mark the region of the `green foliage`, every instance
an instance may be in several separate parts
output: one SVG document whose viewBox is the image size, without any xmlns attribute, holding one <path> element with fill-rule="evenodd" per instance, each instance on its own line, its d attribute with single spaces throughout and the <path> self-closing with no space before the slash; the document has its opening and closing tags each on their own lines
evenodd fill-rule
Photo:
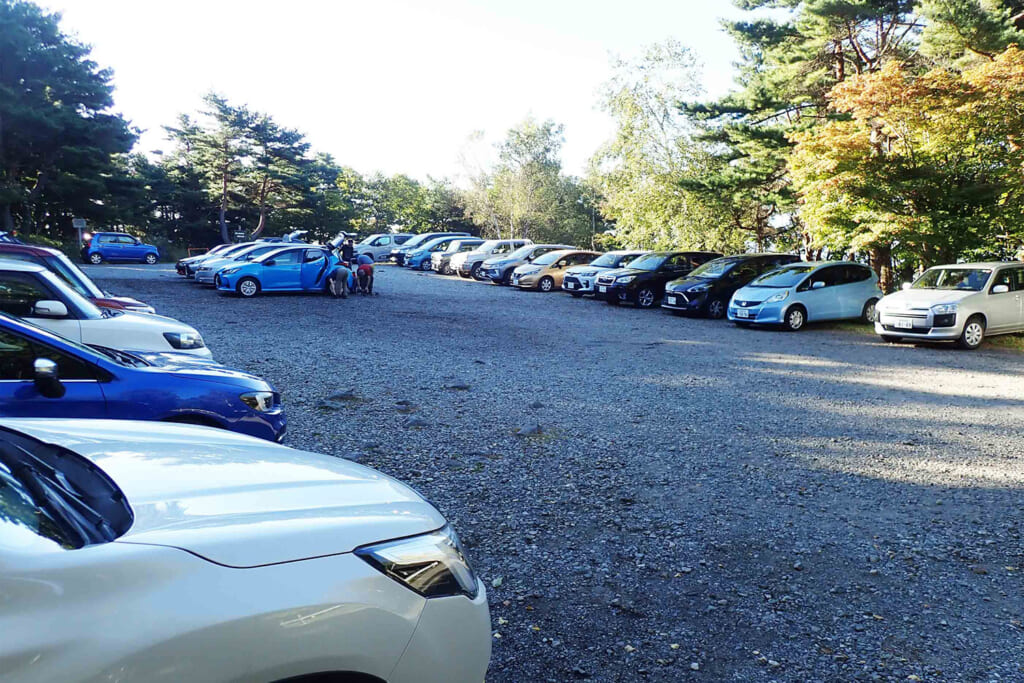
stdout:
<svg viewBox="0 0 1024 683">
<path fill-rule="evenodd" d="M 922 16 L 929 22 L 923 33 L 922 52 L 942 63 L 963 64 L 979 57 L 992 59 L 1011 44 L 1024 42 L 1024 3 L 1019 0 L 922 0 L 920 9 Z"/>
</svg>

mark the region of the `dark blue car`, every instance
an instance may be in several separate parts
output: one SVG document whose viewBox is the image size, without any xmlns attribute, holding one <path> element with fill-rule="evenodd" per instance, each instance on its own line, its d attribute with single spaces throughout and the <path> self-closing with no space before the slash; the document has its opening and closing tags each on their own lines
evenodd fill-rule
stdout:
<svg viewBox="0 0 1024 683">
<path fill-rule="evenodd" d="M 280 441 L 285 434 L 286 420 L 279 393 L 258 377 L 224 367 L 209 360 L 177 353 L 121 351 L 107 348 L 83 346 L 10 316 L 0 314 L 0 417 L 63 417 L 155 420 L 204 425 L 226 429 L 273 441 Z"/>
<path fill-rule="evenodd" d="M 159 252 L 156 246 L 144 243 L 133 236 L 126 233 L 112 232 L 96 232 L 81 250 L 81 258 L 87 263 L 97 265 L 104 262 L 139 262 L 154 265 L 159 259 Z"/>
</svg>

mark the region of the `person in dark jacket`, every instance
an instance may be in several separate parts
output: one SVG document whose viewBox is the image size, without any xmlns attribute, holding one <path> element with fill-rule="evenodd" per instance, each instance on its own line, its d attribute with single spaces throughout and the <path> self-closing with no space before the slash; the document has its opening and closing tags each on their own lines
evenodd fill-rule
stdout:
<svg viewBox="0 0 1024 683">
<path fill-rule="evenodd" d="M 352 263 L 354 259 L 355 251 L 354 243 L 353 239 L 349 238 L 343 244 L 341 250 L 341 260 Z"/>
</svg>

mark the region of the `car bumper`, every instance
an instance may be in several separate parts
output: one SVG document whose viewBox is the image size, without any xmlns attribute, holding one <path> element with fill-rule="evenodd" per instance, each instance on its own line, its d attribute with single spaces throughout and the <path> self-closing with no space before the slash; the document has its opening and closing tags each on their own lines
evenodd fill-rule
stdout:
<svg viewBox="0 0 1024 683">
<path fill-rule="evenodd" d="M 485 269 L 481 267 L 477 272 L 477 277 L 484 280 L 500 280 L 501 275 L 501 271 L 495 268 L 491 268 Z"/>
<path fill-rule="evenodd" d="M 492 635 L 486 592 L 481 585 L 480 594 L 473 600 L 460 596 L 426 600 L 414 633 L 399 662 L 388 678 L 389 683 L 414 683 L 483 682 L 490 658 Z"/>
<path fill-rule="evenodd" d="M 540 276 L 535 274 L 521 276 L 513 274 L 510 281 L 510 284 L 515 287 L 525 289 L 533 289 L 538 287 Z"/>
<path fill-rule="evenodd" d="M 595 297 L 602 300 L 616 300 L 622 302 L 632 301 L 635 297 L 635 292 L 631 291 L 628 285 L 615 284 L 606 285 L 598 283 L 595 287 Z"/>
<path fill-rule="evenodd" d="M 231 425 L 231 430 L 258 438 L 279 443 L 283 441 L 287 428 L 287 420 L 284 410 L 273 413 L 258 413 L 253 411 L 247 416 Z"/>
<path fill-rule="evenodd" d="M 211 271 L 197 271 L 195 277 L 195 281 L 204 284 L 213 284 L 215 277 L 215 273 Z"/>
<path fill-rule="evenodd" d="M 572 293 L 591 294 L 595 293 L 595 287 L 596 279 L 592 278 L 572 276 L 566 276 L 563 281 L 561 289 Z"/>
<path fill-rule="evenodd" d="M 703 309 L 706 302 L 706 294 L 689 294 L 682 292 L 672 292 L 670 291 L 665 294 L 661 307 L 669 310 L 689 312 L 697 312 Z"/>
<path fill-rule="evenodd" d="M 951 341 L 956 340 L 961 336 L 963 323 L 959 316 L 953 320 L 953 326 L 933 327 L 934 321 L 930 313 L 926 318 L 894 315 L 879 312 L 879 318 L 875 323 L 875 330 L 877 334 L 887 336 L 897 336 L 912 339 L 943 341 Z M 906 328 L 909 323 L 912 327 Z"/>
<path fill-rule="evenodd" d="M 775 325 L 784 323 L 785 311 L 784 302 L 769 304 L 761 304 L 750 307 L 740 307 L 730 302 L 727 315 L 729 321 L 754 324 L 770 324 Z"/>
</svg>

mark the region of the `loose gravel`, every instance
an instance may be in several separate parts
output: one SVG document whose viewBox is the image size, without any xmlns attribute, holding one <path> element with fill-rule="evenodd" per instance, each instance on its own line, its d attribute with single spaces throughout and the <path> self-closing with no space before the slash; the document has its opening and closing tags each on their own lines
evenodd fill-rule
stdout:
<svg viewBox="0 0 1024 683">
<path fill-rule="evenodd" d="M 800 333 L 737 329 L 727 323 L 682 318 L 552 294 L 531 293 L 381 266 L 373 297 L 267 296 L 246 302 L 198 288 L 162 268 L 106 268 L 88 268 L 104 287 L 140 298 L 200 329 L 219 362 L 261 374 L 283 391 L 289 416 L 289 446 L 354 459 L 410 483 L 442 510 L 458 529 L 490 593 L 494 646 L 488 681 L 695 681 L 1024 680 L 1024 551 L 1021 547 L 1024 475 L 1024 367 L 1020 353 L 988 348 L 971 354 L 944 347 L 891 346 L 844 328 L 810 328 Z"/>
</svg>

